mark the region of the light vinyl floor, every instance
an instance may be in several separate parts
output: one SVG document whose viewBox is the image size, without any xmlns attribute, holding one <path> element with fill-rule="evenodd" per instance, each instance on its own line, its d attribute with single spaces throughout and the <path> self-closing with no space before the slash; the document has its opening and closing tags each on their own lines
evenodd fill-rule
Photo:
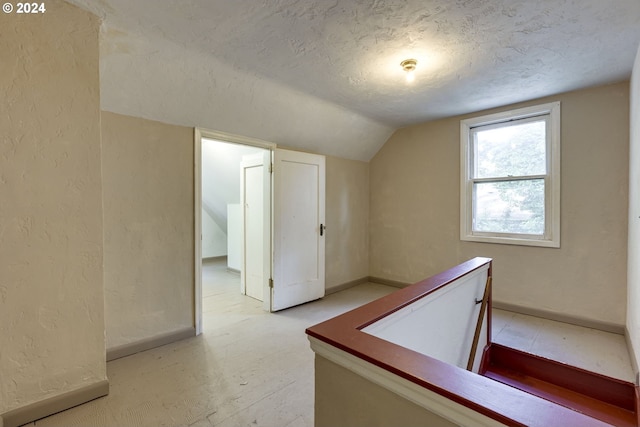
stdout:
<svg viewBox="0 0 640 427">
<path fill-rule="evenodd" d="M 203 317 L 204 331 L 202 335 L 107 363 L 107 372 L 111 387 L 109 395 L 30 424 L 38 427 L 67 426 L 194 426 L 199 427 L 222 426 L 249 426 L 300 427 L 313 425 L 313 355 L 304 331 L 308 327 L 397 290 L 380 284 L 367 283 L 328 296 L 318 301 L 273 314 L 264 312 L 259 301 L 241 295 L 239 291 L 239 275 L 227 270 L 224 262 L 204 262 L 203 275 Z M 494 341 L 563 361 L 591 370 L 631 381 L 633 376 L 625 341 L 622 336 L 494 309 L 493 335 Z"/>
</svg>

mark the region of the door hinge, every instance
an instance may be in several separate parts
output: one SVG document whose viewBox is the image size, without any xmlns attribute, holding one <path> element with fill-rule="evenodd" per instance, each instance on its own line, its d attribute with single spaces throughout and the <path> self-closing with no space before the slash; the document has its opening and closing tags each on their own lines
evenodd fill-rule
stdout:
<svg viewBox="0 0 640 427">
<path fill-rule="evenodd" d="M 274 166 L 272 162 L 269 166 L 269 173 L 273 173 L 273 170 Z"/>
<path fill-rule="evenodd" d="M 274 283 L 272 278 L 270 278 L 269 281 L 269 288 L 273 288 Z"/>
</svg>

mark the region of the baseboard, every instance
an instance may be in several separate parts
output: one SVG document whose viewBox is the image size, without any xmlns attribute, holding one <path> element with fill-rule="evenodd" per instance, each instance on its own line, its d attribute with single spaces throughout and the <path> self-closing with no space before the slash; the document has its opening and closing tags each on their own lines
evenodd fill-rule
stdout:
<svg viewBox="0 0 640 427">
<path fill-rule="evenodd" d="M 330 287 L 325 290 L 325 296 L 345 290 L 370 281 L 368 277 L 362 277 L 362 278 L 351 281 L 335 286 Z"/>
<path fill-rule="evenodd" d="M 68 409 L 90 401 L 100 397 L 106 396 L 109 392 L 109 384 L 107 380 L 103 380 L 90 385 L 30 404 L 21 408 L 15 409 L 0 415 L 0 427 L 17 427 Z"/>
<path fill-rule="evenodd" d="M 405 288 L 411 285 L 411 283 L 409 283 L 398 281 L 387 279 L 385 279 L 377 277 L 369 276 L 367 281 L 371 282 L 390 286 L 400 288 Z"/>
<path fill-rule="evenodd" d="M 220 255 L 222 256 L 208 257 L 203 257 L 202 260 L 203 262 L 210 261 L 210 262 L 215 261 L 221 261 L 227 259 L 228 256 L 226 255 Z"/>
<path fill-rule="evenodd" d="M 575 325 L 623 335 L 625 334 L 625 327 L 621 325 L 574 316 L 533 308 L 493 300 L 492 303 L 493 308 L 499 309 L 546 319 Z"/>
<path fill-rule="evenodd" d="M 399 288 L 404 288 L 411 285 L 408 283 L 384 279 L 370 276 L 366 276 L 361 278 L 351 281 L 329 288 L 325 290 L 325 295 L 329 295 L 335 293 L 351 288 L 364 283 L 368 283 L 368 282 L 386 285 Z"/>
<path fill-rule="evenodd" d="M 109 361 L 128 356 L 137 353 L 158 347 L 184 339 L 192 337 L 196 335 L 194 327 L 189 327 L 175 331 L 160 335 L 132 343 L 122 345 L 107 349 L 106 360 Z"/>
</svg>

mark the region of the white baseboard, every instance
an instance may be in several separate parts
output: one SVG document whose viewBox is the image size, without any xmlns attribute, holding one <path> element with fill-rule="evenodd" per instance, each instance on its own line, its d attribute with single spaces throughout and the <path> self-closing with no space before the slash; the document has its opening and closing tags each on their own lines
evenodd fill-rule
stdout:
<svg viewBox="0 0 640 427">
<path fill-rule="evenodd" d="M 203 257 L 202 260 L 203 262 L 210 261 L 210 262 L 215 261 L 221 261 L 227 259 L 228 256 L 226 255 L 222 255 L 218 256 L 208 257 Z"/>
<path fill-rule="evenodd" d="M 568 315 L 535 308 L 526 307 L 514 304 L 497 301 L 493 300 L 492 303 L 493 308 L 532 316 L 541 318 L 590 328 L 622 335 L 625 334 L 625 326 L 607 322 L 588 319 L 576 316 Z"/>
<path fill-rule="evenodd" d="M 174 342 L 184 339 L 192 337 L 196 335 L 196 331 L 194 327 L 188 327 L 176 331 L 151 337 L 150 338 L 135 342 L 114 347 L 106 350 L 106 360 L 109 361 L 124 357 Z"/>
<path fill-rule="evenodd" d="M 93 384 L 27 405 L 23 407 L 9 411 L 0 415 L 0 427 L 17 427 L 68 409 L 98 398 L 105 396 L 109 393 L 109 384 L 107 380 L 103 380 Z"/>
</svg>

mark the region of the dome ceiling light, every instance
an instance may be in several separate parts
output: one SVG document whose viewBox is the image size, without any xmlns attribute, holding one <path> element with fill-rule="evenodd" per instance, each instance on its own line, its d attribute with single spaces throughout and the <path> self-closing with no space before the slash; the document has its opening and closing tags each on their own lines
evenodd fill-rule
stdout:
<svg viewBox="0 0 640 427">
<path fill-rule="evenodd" d="M 416 68 L 417 64 L 417 60 L 415 59 L 405 59 L 407 60 L 403 60 L 400 64 L 403 69 L 407 74 L 406 75 L 406 79 L 408 83 L 410 83 L 414 81 L 415 77 L 414 72 Z"/>
</svg>

